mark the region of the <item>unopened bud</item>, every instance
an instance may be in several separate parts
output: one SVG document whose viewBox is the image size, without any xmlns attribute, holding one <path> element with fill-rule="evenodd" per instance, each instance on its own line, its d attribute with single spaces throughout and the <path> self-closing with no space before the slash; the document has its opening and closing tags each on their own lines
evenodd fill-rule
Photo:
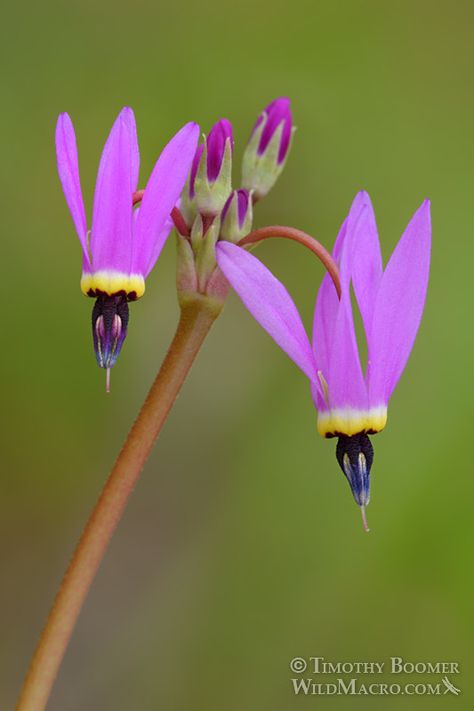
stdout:
<svg viewBox="0 0 474 711">
<path fill-rule="evenodd" d="M 251 231 L 253 218 L 253 208 L 252 195 L 246 190 L 240 189 L 232 192 L 227 201 L 222 212 L 221 219 L 221 227 L 220 238 L 224 240 L 236 243 Z"/>
<path fill-rule="evenodd" d="M 199 213 L 208 216 L 214 216 L 220 213 L 231 191 L 232 181 L 232 158 L 233 148 L 232 127 L 229 121 L 221 118 L 212 128 L 204 143 L 198 147 L 192 164 L 188 194 L 188 202 L 195 205 Z"/>
<path fill-rule="evenodd" d="M 259 199 L 265 196 L 273 186 L 283 170 L 291 145 L 294 130 L 289 98 L 281 97 L 270 103 L 259 117 L 255 125 L 245 151 L 242 166 L 242 181 L 244 189 L 255 191 L 255 198 Z"/>
</svg>

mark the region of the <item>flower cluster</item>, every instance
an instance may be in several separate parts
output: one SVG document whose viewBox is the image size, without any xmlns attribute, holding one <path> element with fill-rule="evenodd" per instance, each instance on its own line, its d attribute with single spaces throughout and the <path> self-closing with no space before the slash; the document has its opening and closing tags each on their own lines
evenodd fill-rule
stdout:
<svg viewBox="0 0 474 711">
<path fill-rule="evenodd" d="M 250 136 L 242 161 L 242 186 L 233 190 L 232 167 L 234 150 L 232 125 L 228 119 L 220 119 L 211 129 L 195 153 L 188 181 L 182 195 L 179 207 L 186 224 L 179 231 L 178 291 L 182 301 L 197 292 L 221 301 L 226 292 L 226 284 L 221 280 L 215 257 L 215 247 L 218 240 L 237 243 L 251 231 L 253 220 L 253 205 L 268 193 L 281 173 L 290 149 L 293 132 L 292 116 L 289 98 L 278 98 L 269 104 L 259 116 Z"/>
<path fill-rule="evenodd" d="M 139 154 L 133 111 L 122 109 L 105 144 L 98 171 L 91 225 L 88 231 L 80 184 L 75 135 L 69 116 L 62 114 L 57 123 L 56 142 L 59 176 L 83 251 L 81 291 L 95 299 L 92 320 L 94 347 L 98 364 L 110 373 L 126 337 L 129 317 L 128 303 L 143 295 L 147 279 L 175 222 L 178 241 L 178 294 L 182 306 L 189 301 L 215 304 L 216 314 L 221 310 L 230 284 L 253 316 L 308 377 L 317 413 L 318 433 L 327 438 L 337 437 L 336 457 L 365 519 L 365 508 L 369 501 L 373 448 L 369 437 L 385 428 L 389 400 L 407 362 L 421 321 L 428 281 L 431 237 L 430 208 L 426 200 L 413 216 L 384 270 L 374 213 L 368 194 L 358 193 L 342 225 L 331 256 L 321 245 L 313 249 L 329 268 L 319 290 L 314 313 L 312 341 L 308 338 L 299 313 L 287 290 L 247 248 L 256 231 L 251 234 L 254 204 L 266 196 L 281 174 L 291 146 L 294 130 L 289 99 L 279 98 L 270 103 L 257 120 L 243 154 L 241 187 L 233 188 L 232 167 L 234 152 L 232 124 L 226 119 L 218 120 L 198 147 L 199 126 L 189 122 L 170 140 L 158 159 L 144 191 L 138 191 Z M 351 288 L 360 311 L 368 353 L 366 365 L 361 364 L 354 324 Z M 257 229 L 261 233 L 280 229 L 280 235 L 308 244 L 310 237 L 293 228 Z"/>
<path fill-rule="evenodd" d="M 283 168 L 290 146 L 292 118 L 288 99 L 277 99 L 264 110 L 257 122 L 245 153 L 243 179 L 246 189 L 232 190 L 232 163 L 233 147 L 232 124 L 224 118 L 218 121 L 198 148 L 199 126 L 189 122 L 171 139 L 162 152 L 144 190 L 138 192 L 139 152 L 134 114 L 130 108 L 124 108 L 116 119 L 103 150 L 98 170 L 90 231 L 88 229 L 80 181 L 75 133 L 71 120 L 66 113 L 59 115 L 56 130 L 56 148 L 58 171 L 64 193 L 83 251 L 81 287 L 83 293 L 95 299 L 92 321 L 93 342 L 98 366 L 107 369 L 107 385 L 111 368 L 115 363 L 127 334 L 129 315 L 128 303 L 144 295 L 146 279 L 153 268 L 173 227 L 171 212 L 178 203 L 186 223 L 184 233 L 178 235 L 179 245 L 178 284 L 180 294 L 212 292 L 211 275 L 217 272 L 214 250 L 218 238 L 236 242 L 251 230 L 253 215 L 253 202 L 269 190 Z M 214 292 L 225 291 L 221 280 L 217 277 Z"/>
</svg>

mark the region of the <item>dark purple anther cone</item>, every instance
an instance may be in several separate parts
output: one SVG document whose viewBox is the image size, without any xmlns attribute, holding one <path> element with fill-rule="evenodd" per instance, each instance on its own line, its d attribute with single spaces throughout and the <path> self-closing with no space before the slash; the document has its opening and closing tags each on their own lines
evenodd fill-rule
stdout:
<svg viewBox="0 0 474 711">
<path fill-rule="evenodd" d="M 337 460 L 349 483 L 356 503 L 360 506 L 365 506 L 369 503 L 370 497 L 370 472 L 373 461 L 373 448 L 370 440 L 367 434 L 360 433 L 352 436 L 342 435 L 339 436 L 336 451 Z"/>
<path fill-rule="evenodd" d="M 129 310 L 126 295 L 117 295 L 111 296 L 103 294 L 98 297 L 95 303 L 92 314 L 92 326 L 94 349 L 98 365 L 102 368 L 110 369 L 116 362 L 126 336 L 129 318 Z"/>
<path fill-rule="evenodd" d="M 258 148 L 258 154 L 262 155 L 267 147 L 279 126 L 283 121 L 283 130 L 278 157 L 278 163 L 281 164 L 285 159 L 289 149 L 293 124 L 290 100 L 286 97 L 280 97 L 271 102 L 264 111 L 267 117 Z M 264 119 L 262 114 L 255 125 L 254 130 L 259 126 Z"/>
</svg>

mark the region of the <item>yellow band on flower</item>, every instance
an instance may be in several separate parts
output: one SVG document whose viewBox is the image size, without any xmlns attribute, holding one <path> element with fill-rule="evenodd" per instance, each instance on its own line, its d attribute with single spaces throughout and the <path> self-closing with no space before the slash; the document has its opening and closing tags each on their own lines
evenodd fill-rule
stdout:
<svg viewBox="0 0 474 711">
<path fill-rule="evenodd" d="M 379 432 L 385 427 L 387 420 L 387 407 L 381 406 L 367 410 L 361 410 L 349 408 L 344 408 L 328 411 L 318 412 L 317 428 L 320 435 L 324 437 L 328 437 L 341 434 L 351 436 L 363 432 L 370 434 Z"/>
<path fill-rule="evenodd" d="M 132 300 L 140 298 L 145 293 L 145 282 L 143 276 L 139 274 L 127 274 L 115 271 L 104 270 L 93 273 L 83 273 L 81 280 L 81 290 L 86 295 L 95 297 L 102 293 L 110 296 L 120 293 L 124 293 Z"/>
</svg>

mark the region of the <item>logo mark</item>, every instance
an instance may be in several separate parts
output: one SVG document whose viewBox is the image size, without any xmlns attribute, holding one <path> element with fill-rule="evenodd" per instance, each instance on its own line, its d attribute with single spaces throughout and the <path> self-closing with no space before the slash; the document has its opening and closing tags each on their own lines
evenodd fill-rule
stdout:
<svg viewBox="0 0 474 711">
<path fill-rule="evenodd" d="M 442 681 L 446 689 L 444 692 L 445 695 L 449 693 L 451 693 L 455 695 L 459 695 L 461 692 L 461 690 L 453 685 L 447 677 L 446 676 L 442 678 Z"/>
</svg>

